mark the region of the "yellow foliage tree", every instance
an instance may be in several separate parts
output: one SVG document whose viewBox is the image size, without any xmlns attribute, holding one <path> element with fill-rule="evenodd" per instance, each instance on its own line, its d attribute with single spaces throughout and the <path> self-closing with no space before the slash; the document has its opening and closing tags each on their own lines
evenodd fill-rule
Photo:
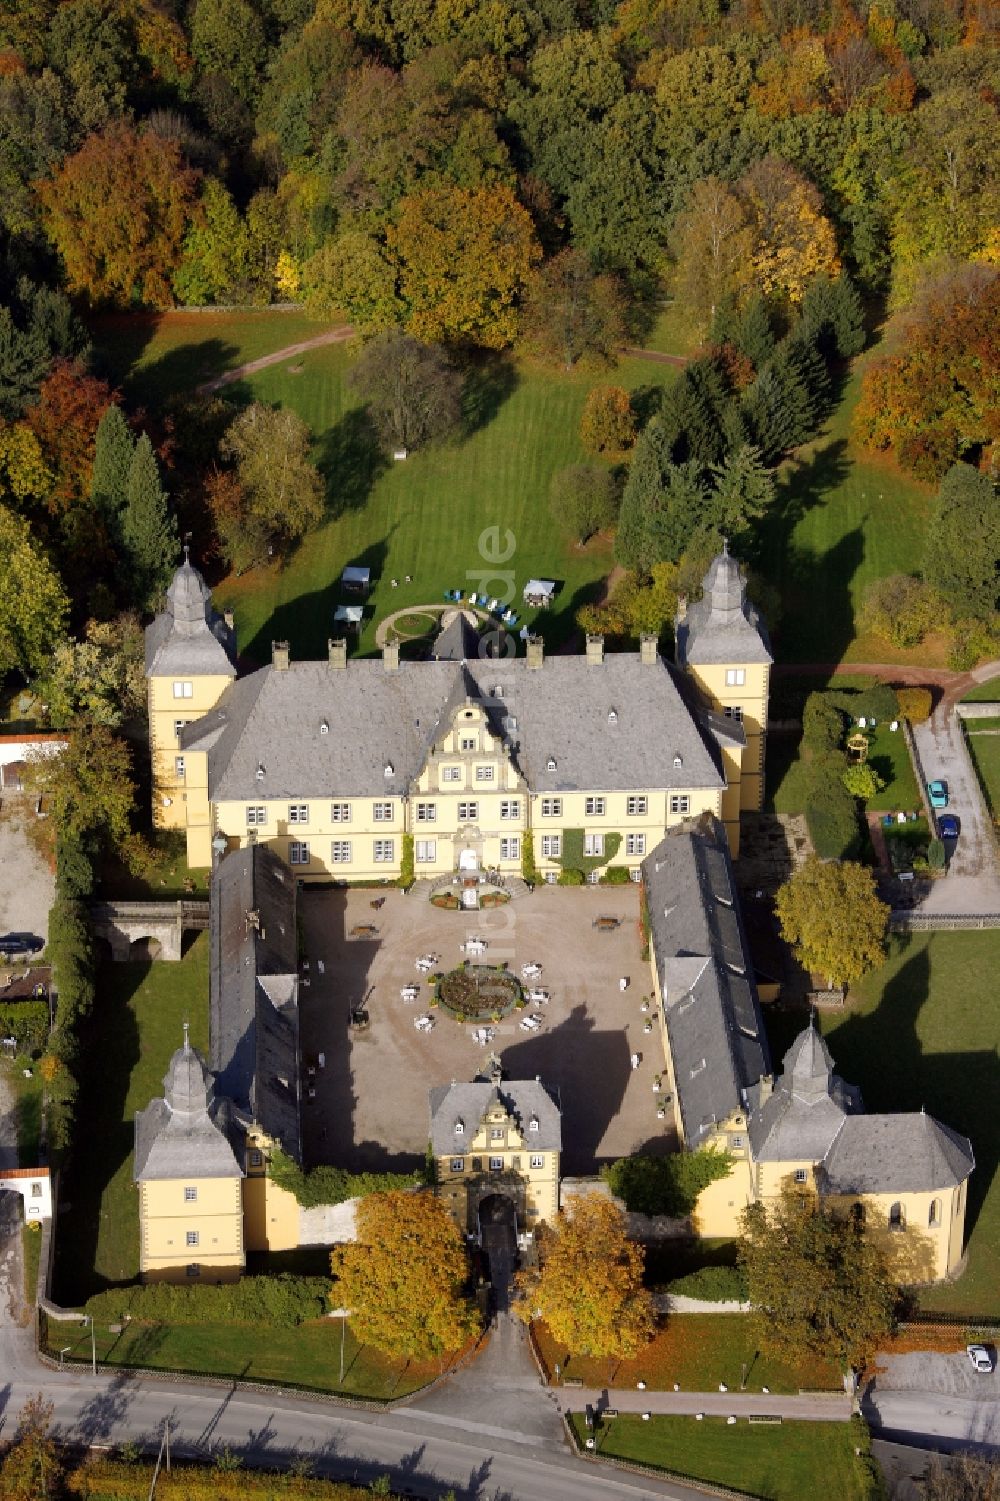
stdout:
<svg viewBox="0 0 1000 1501">
<path fill-rule="evenodd" d="M 753 237 L 751 264 L 754 280 L 763 294 L 784 293 L 791 302 L 800 302 L 808 285 L 820 274 L 835 278 L 841 269 L 833 227 L 823 213 L 821 196 L 813 184 L 782 159 L 770 155 L 744 173 L 737 188 L 748 211 Z"/>
</svg>

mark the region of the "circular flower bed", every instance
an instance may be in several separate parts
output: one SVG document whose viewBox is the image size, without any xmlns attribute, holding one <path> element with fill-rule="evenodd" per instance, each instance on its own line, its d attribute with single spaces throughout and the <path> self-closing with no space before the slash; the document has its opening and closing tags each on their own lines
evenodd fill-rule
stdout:
<svg viewBox="0 0 1000 1501">
<path fill-rule="evenodd" d="M 437 986 L 437 997 L 440 1007 L 460 1021 L 481 1022 L 505 1016 L 515 1009 L 522 999 L 522 988 L 517 978 L 503 967 L 465 964 L 459 968 L 444 975 Z"/>
</svg>

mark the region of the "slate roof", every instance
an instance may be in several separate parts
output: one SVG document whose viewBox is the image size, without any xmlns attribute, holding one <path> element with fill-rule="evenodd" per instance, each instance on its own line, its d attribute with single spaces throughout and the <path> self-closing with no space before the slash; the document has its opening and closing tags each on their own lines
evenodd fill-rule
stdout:
<svg viewBox="0 0 1000 1501">
<path fill-rule="evenodd" d="M 688 606 L 685 616 L 675 623 L 676 657 L 680 665 L 715 664 L 770 663 L 772 659 L 766 629 L 756 609 L 747 598 L 745 580 L 741 577 L 737 563 L 725 548 L 711 564 L 703 582 L 703 597 Z"/>
<path fill-rule="evenodd" d="M 244 1172 L 235 1154 L 228 1100 L 216 1099 L 212 1079 L 200 1054 L 186 1043 L 173 1054 L 164 1082 L 165 1095 L 135 1114 L 134 1179 L 139 1182 L 188 1178 L 241 1178 Z"/>
<path fill-rule="evenodd" d="M 234 632 L 211 606 L 211 594 L 201 574 L 185 559 L 168 587 L 165 607 L 145 630 L 145 669 L 148 676 L 235 675 L 236 645 Z"/>
<path fill-rule="evenodd" d="M 463 609 L 455 609 L 447 625 L 438 632 L 431 648 L 431 655 L 434 660 L 459 662 L 478 658 L 480 654 L 480 637 L 476 628 Z"/>
<path fill-rule="evenodd" d="M 732 1111 L 747 1108 L 748 1092 L 770 1069 L 768 1048 L 725 835 L 718 821 L 708 816 L 669 832 L 641 865 L 649 914 L 651 945 L 659 979 L 685 1144 L 693 1149 Z"/>
<path fill-rule="evenodd" d="M 898 1193 L 942 1190 L 955 1187 L 967 1178 L 976 1164 L 970 1140 L 925 1113 L 913 1113 L 860 1115 L 846 1119 L 824 1162 L 826 1192 L 841 1194 Z"/>
<path fill-rule="evenodd" d="M 758 1161 L 799 1162 L 819 1163 L 833 1145 L 847 1117 L 864 1111 L 860 1091 L 844 1083 L 833 1071 L 833 1062 L 825 1041 L 812 1025 L 800 1033 L 785 1056 L 782 1074 L 771 1095 L 750 1117 L 749 1132 L 754 1159 Z"/>
<path fill-rule="evenodd" d="M 263 845 L 251 845 L 223 857 L 213 874 L 210 916 L 211 971 L 210 978 L 210 1018 L 211 1060 L 219 1092 L 229 1097 L 245 1125 L 256 1123 L 296 1161 L 301 1161 L 300 1082 L 297 994 L 297 939 L 294 877 L 276 854 Z"/>
<path fill-rule="evenodd" d="M 642 664 L 639 653 L 609 654 L 597 665 L 580 656 L 552 656 L 537 670 L 524 660 L 404 663 L 388 672 L 380 660 L 351 661 L 340 671 L 323 662 L 294 662 L 285 670 L 270 665 L 227 687 L 217 707 L 181 731 L 182 747 L 208 751 L 210 797 L 215 801 L 295 797 L 407 795 L 431 749 L 467 696 L 491 701 L 489 713 L 498 731 L 506 727 L 513 760 L 533 791 L 723 788 L 723 776 L 700 729 L 682 699 L 671 669 L 660 658 L 652 665 Z"/>
<path fill-rule="evenodd" d="M 525 1139 L 525 1151 L 561 1151 L 561 1111 L 542 1081 L 536 1079 L 497 1082 L 479 1080 L 433 1087 L 429 1092 L 432 1152 L 438 1157 L 458 1154 L 467 1155 L 471 1141 L 492 1104 L 498 1097 L 507 1113 L 513 1116 Z M 538 1128 L 532 1132 L 529 1123 L 533 1117 L 538 1119 Z M 464 1130 L 456 1135 L 455 1126 L 458 1121 L 463 1122 Z"/>
</svg>

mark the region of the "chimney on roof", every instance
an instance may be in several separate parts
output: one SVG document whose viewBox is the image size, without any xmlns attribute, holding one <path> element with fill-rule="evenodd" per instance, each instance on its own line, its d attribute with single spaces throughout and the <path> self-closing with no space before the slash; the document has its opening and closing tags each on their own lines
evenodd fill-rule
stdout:
<svg viewBox="0 0 1000 1501">
<path fill-rule="evenodd" d="M 657 654 L 658 638 L 653 634 L 645 633 L 640 636 L 640 658 L 641 664 L 647 666 L 657 664 Z"/>
<path fill-rule="evenodd" d="M 383 665 L 386 672 L 398 672 L 400 662 L 399 649 L 399 641 L 386 641 L 383 647 Z"/>
<path fill-rule="evenodd" d="M 288 670 L 290 661 L 290 649 L 288 641 L 280 642 L 272 641 L 272 666 L 277 670 L 284 671 Z"/>
<path fill-rule="evenodd" d="M 347 643 L 346 638 L 341 637 L 328 639 L 328 656 L 330 669 L 341 670 L 346 668 L 347 658 Z"/>
<path fill-rule="evenodd" d="M 230 608 L 223 611 L 223 618 L 227 628 L 231 631 L 235 631 L 235 620 L 234 613 Z"/>
<path fill-rule="evenodd" d="M 586 638 L 586 662 L 591 665 L 599 665 L 603 663 L 604 657 L 604 635 L 587 633 Z"/>
<path fill-rule="evenodd" d="M 686 594 L 679 594 L 677 604 L 676 621 L 680 623 L 686 621 L 688 600 Z"/>
<path fill-rule="evenodd" d="M 537 670 L 542 668 L 544 661 L 544 645 L 541 637 L 534 635 L 529 635 L 526 644 L 526 660 L 528 669 Z"/>
</svg>

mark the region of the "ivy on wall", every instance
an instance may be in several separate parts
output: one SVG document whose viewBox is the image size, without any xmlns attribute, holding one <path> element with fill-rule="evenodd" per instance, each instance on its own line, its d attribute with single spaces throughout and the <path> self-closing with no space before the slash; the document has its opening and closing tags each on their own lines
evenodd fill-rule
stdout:
<svg viewBox="0 0 1000 1501">
<path fill-rule="evenodd" d="M 622 835 L 618 832 L 604 833 L 604 853 L 599 856 L 588 856 L 584 854 L 585 835 L 583 829 L 572 828 L 564 831 L 562 845 L 562 853 L 559 861 L 562 871 L 566 873 L 573 871 L 582 873 L 584 878 L 591 872 L 609 864 L 616 856 L 621 846 Z"/>
</svg>

